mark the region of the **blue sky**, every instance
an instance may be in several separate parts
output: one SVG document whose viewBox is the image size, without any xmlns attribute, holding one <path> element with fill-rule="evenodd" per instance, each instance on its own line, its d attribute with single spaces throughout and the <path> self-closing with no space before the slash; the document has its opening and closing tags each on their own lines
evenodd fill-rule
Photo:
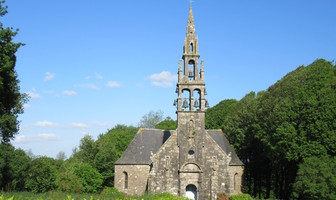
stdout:
<svg viewBox="0 0 336 200">
<path fill-rule="evenodd" d="M 190 2 L 186 0 L 155 1 L 151 0 L 141 1 L 131 0 L 127 1 L 101 0 L 95 1 L 63 0 L 53 1 L 35 0 L 31 1 L 7 0 L 8 14 L 2 19 L 3 25 L 21 29 L 15 40 L 27 44 L 18 51 L 16 68 L 20 82 L 21 91 L 29 94 L 31 98 L 25 109 L 25 113 L 20 116 L 21 124 L 20 131 L 13 143 L 16 147 L 31 151 L 35 154 L 55 157 L 58 152 L 64 151 L 68 157 L 84 135 L 89 134 L 95 138 L 117 124 L 137 125 L 142 116 L 152 110 L 162 110 L 165 116 L 176 118 L 173 102 L 176 97 L 175 88 L 178 62 L 181 58 Z M 307 65 L 319 58 L 336 61 L 336 1 L 332 0 L 317 1 L 313 0 L 285 0 L 279 1 L 262 0 L 256 1 L 246 0 L 228 1 L 218 0 L 206 1 L 194 0 L 193 10 L 201 57 L 204 61 L 205 75 L 210 106 L 229 98 L 239 99 L 251 91 L 264 90 L 300 65 Z"/>
</svg>

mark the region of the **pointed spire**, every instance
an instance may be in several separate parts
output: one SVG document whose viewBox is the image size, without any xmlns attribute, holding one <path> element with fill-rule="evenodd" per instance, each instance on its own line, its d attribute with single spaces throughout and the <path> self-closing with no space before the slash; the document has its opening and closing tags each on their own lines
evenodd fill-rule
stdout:
<svg viewBox="0 0 336 200">
<path fill-rule="evenodd" d="M 190 6 L 188 19 L 187 30 L 187 35 L 191 35 L 195 36 L 195 30 L 194 19 L 193 15 L 192 6 Z"/>
</svg>

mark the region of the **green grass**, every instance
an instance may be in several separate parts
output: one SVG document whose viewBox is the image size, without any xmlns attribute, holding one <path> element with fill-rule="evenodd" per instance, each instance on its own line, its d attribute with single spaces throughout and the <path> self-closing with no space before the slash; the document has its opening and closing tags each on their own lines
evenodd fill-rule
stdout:
<svg viewBox="0 0 336 200">
<path fill-rule="evenodd" d="M 165 194 L 159 194 L 155 195 L 145 194 L 141 196 L 137 197 L 126 197 L 120 193 L 110 192 L 103 192 L 100 194 L 84 194 L 68 193 L 56 191 L 53 191 L 45 193 L 37 193 L 37 194 L 30 192 L 0 192 L 0 200 L 108 200 L 112 200 L 116 199 L 117 200 L 155 200 L 153 199 L 162 200 L 187 200 L 181 197 L 177 197 L 173 195 L 164 193 Z"/>
<path fill-rule="evenodd" d="M 90 200 L 92 196 L 94 200 L 103 199 L 105 199 L 104 197 L 99 194 L 84 194 L 66 193 L 55 191 L 50 191 L 52 192 L 42 193 L 37 193 L 37 194 L 30 192 L 1 192 L 0 195 L 0 200 L 73 200 L 85 200 L 83 199 Z M 107 199 L 109 199 L 110 198 L 106 198 Z"/>
</svg>

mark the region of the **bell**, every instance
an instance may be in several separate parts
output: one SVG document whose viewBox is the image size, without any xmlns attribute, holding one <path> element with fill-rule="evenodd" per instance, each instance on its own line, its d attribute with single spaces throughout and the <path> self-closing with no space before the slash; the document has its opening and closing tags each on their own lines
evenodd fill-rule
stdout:
<svg viewBox="0 0 336 200">
<path fill-rule="evenodd" d="M 184 99 L 183 104 L 183 106 L 182 107 L 186 109 L 187 108 L 189 107 L 187 99 Z"/>
<path fill-rule="evenodd" d="M 177 100 L 175 98 L 174 103 L 173 105 L 176 106 L 177 104 Z"/>
<path fill-rule="evenodd" d="M 205 106 L 207 108 L 209 108 L 209 104 L 207 100 L 206 99 Z"/>
<path fill-rule="evenodd" d="M 195 108 L 199 107 L 199 102 L 197 98 L 195 98 L 194 102 L 195 100 L 194 105 Z"/>
<path fill-rule="evenodd" d="M 189 77 L 193 77 L 193 70 L 191 69 L 189 69 Z"/>
</svg>

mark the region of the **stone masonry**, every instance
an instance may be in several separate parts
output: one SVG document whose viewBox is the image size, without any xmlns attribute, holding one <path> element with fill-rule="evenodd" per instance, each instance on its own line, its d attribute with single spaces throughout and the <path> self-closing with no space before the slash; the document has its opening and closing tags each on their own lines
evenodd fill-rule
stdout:
<svg viewBox="0 0 336 200">
<path fill-rule="evenodd" d="M 187 28 L 187 32 L 184 44 L 182 60 L 179 61 L 178 72 L 178 81 L 176 89 L 178 96 L 174 103 L 177 108 L 177 117 L 178 125 L 177 130 L 140 129 L 122 156 L 115 164 L 115 187 L 126 194 L 131 195 L 137 195 L 142 194 L 146 191 L 154 193 L 168 192 L 180 196 L 185 196 L 191 199 L 216 199 L 217 193 L 225 193 L 230 195 L 241 193 L 241 189 L 243 169 L 243 164 L 237 156 L 230 145 L 224 134 L 221 130 L 205 130 L 205 113 L 206 109 L 209 105 L 205 97 L 206 93 L 204 78 L 204 65 L 203 61 L 199 62 L 198 39 L 196 36 L 192 9 L 190 6 Z"/>
</svg>

